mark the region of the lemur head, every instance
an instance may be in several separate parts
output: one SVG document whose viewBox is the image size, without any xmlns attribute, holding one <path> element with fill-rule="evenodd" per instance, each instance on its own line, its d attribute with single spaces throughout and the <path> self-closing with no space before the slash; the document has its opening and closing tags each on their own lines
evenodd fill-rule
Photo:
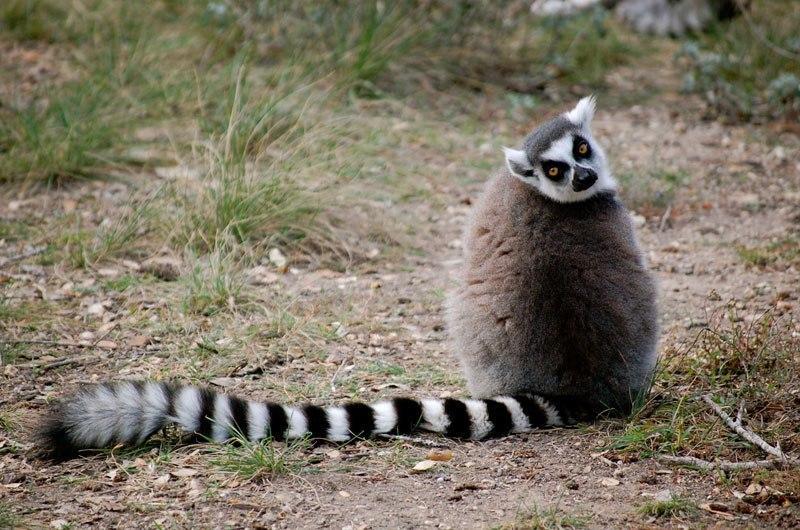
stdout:
<svg viewBox="0 0 800 530">
<path fill-rule="evenodd" d="M 573 109 L 541 125 L 525 138 L 522 150 L 504 148 L 507 165 L 512 174 L 527 184 L 534 187 L 546 196 L 558 202 L 576 202 L 584 200 L 600 192 L 616 190 L 616 183 L 608 167 L 604 152 L 591 135 L 590 126 L 595 110 L 595 96 L 582 98 Z"/>
</svg>

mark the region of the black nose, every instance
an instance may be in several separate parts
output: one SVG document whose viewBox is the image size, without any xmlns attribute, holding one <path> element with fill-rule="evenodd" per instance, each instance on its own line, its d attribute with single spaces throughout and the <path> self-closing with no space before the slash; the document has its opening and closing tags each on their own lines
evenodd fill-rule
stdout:
<svg viewBox="0 0 800 530">
<path fill-rule="evenodd" d="M 583 191 L 591 187 L 597 180 L 597 175 L 595 171 L 591 169 L 578 166 L 575 167 L 575 173 L 572 182 L 573 190 L 577 192 Z"/>
</svg>

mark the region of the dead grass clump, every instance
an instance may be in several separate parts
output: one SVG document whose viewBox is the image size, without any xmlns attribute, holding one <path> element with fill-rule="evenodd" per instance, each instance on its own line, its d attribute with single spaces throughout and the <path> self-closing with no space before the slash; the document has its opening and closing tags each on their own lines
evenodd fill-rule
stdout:
<svg viewBox="0 0 800 530">
<path fill-rule="evenodd" d="M 800 345 L 791 320 L 775 318 L 770 312 L 746 324 L 732 312 L 709 328 L 702 330 L 692 342 L 668 351 L 665 355 L 650 398 L 634 416 L 622 432 L 613 435 L 606 447 L 611 451 L 627 457 L 650 457 L 658 455 L 677 455 L 692 456 L 707 460 L 720 459 L 730 461 L 761 459 L 765 456 L 728 429 L 700 397 L 706 395 L 713 396 L 731 416 L 736 416 L 736 409 L 744 404 L 744 419 L 748 427 L 774 446 L 777 442 L 787 454 L 800 450 L 800 417 L 796 413 L 800 376 L 796 369 Z"/>
</svg>

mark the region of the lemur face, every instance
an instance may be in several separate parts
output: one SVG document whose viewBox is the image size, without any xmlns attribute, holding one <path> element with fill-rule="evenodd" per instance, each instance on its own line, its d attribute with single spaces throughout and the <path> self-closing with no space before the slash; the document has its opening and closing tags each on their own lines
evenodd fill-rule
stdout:
<svg viewBox="0 0 800 530">
<path fill-rule="evenodd" d="M 607 165 L 603 150 L 592 137 L 590 126 L 595 109 L 595 98 L 591 96 L 583 99 L 570 111 L 542 124 L 525 139 L 522 150 L 504 148 L 508 167 L 512 174 L 527 184 L 533 186 L 546 196 L 558 202 L 575 202 L 585 200 L 599 192 L 615 190 L 616 184 Z"/>
</svg>

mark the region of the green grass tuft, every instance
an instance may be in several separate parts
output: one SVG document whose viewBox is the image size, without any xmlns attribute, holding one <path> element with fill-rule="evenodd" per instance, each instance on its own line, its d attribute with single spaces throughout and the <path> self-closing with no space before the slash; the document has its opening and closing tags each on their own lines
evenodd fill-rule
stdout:
<svg viewBox="0 0 800 530">
<path fill-rule="evenodd" d="M 800 240 L 796 237 L 786 237 L 763 246 L 751 247 L 741 245 L 736 247 L 736 251 L 740 259 L 748 266 L 762 268 L 775 265 L 784 265 L 788 267 L 800 261 Z"/>
<path fill-rule="evenodd" d="M 4 502 L 0 502 L 0 528 L 15 528 L 21 524 L 21 519 L 15 514 L 10 505 Z"/>
<path fill-rule="evenodd" d="M 308 440 L 301 439 L 285 443 L 275 442 L 271 440 L 263 440 L 259 442 L 251 442 L 239 432 L 234 437 L 233 443 L 225 444 L 218 447 L 217 454 L 211 461 L 212 465 L 225 472 L 234 474 L 239 477 L 248 481 L 269 479 L 270 477 L 295 473 L 303 467 L 305 456 L 305 450 L 308 446 Z"/>
<path fill-rule="evenodd" d="M 652 500 L 638 508 L 638 512 L 643 515 L 658 518 L 673 518 L 691 515 L 697 512 L 697 506 L 694 501 L 681 497 L 674 497 L 665 501 Z"/>
<path fill-rule="evenodd" d="M 559 506 L 544 508 L 534 505 L 532 509 L 526 510 L 518 514 L 514 521 L 493 527 L 498 530 L 563 530 L 583 528 L 591 522 L 591 517 L 586 515 L 574 515 L 565 513 Z"/>
<path fill-rule="evenodd" d="M 210 316 L 226 310 L 234 310 L 244 299 L 245 278 L 241 270 L 241 251 L 236 244 L 219 242 L 213 252 L 204 256 L 193 259 L 194 265 L 188 274 L 182 279 L 185 286 L 185 292 L 182 304 L 182 310 L 186 313 Z"/>
</svg>

